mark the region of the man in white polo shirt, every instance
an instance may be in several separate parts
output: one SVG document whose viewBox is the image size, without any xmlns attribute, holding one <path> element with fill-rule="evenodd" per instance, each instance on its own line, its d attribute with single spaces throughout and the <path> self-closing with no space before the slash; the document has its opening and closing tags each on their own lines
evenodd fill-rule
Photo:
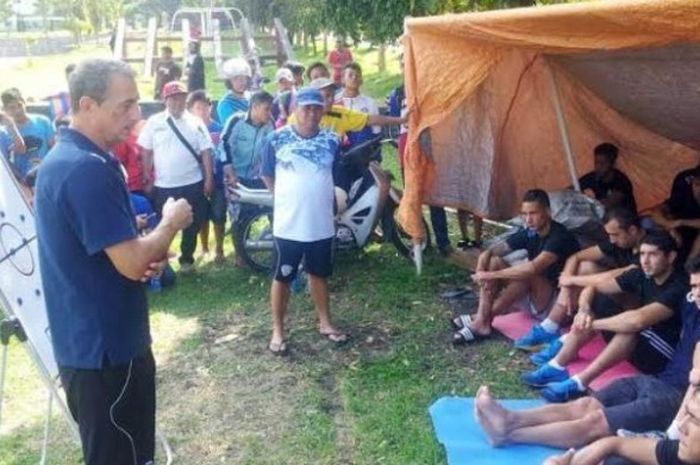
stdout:
<svg viewBox="0 0 700 465">
<path fill-rule="evenodd" d="M 177 80 L 164 85 L 162 92 L 166 107 L 165 111 L 151 116 L 147 121 L 138 139 L 138 143 L 143 149 L 142 156 L 145 189 L 152 188 L 157 211 L 162 211 L 162 206 L 169 197 L 177 199 L 184 197 L 193 208 L 194 222 L 182 233 L 180 262 L 181 270 L 185 271 L 193 268 L 197 234 L 206 212 L 206 197 L 213 191 L 212 142 L 208 131 L 202 120 L 185 110 L 187 93 L 185 85 Z"/>
</svg>

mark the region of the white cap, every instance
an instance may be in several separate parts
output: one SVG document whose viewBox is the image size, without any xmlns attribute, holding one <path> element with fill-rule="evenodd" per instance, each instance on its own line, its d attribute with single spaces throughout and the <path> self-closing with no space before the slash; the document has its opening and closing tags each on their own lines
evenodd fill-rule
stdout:
<svg viewBox="0 0 700 465">
<path fill-rule="evenodd" d="M 309 85 L 314 88 L 320 90 L 329 87 L 337 88 L 337 84 L 332 80 L 328 78 L 322 77 L 321 77 L 312 81 Z"/>
<path fill-rule="evenodd" d="M 294 77 L 291 71 L 287 68 L 281 68 L 277 70 L 275 77 L 275 82 L 278 82 L 283 79 L 288 81 L 290 82 L 294 82 Z"/>
<path fill-rule="evenodd" d="M 223 63 L 221 70 L 224 79 L 231 79 L 237 76 L 241 76 L 252 77 L 252 72 L 250 66 L 245 59 L 241 58 L 231 58 Z"/>
</svg>

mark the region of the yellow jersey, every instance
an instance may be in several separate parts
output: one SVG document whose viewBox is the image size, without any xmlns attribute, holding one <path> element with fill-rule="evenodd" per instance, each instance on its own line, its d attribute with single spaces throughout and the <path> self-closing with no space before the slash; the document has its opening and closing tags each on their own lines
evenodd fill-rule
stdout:
<svg viewBox="0 0 700 465">
<path fill-rule="evenodd" d="M 341 140 L 344 139 L 347 132 L 358 131 L 367 126 L 369 118 L 368 114 L 337 105 L 333 105 L 330 111 L 323 115 L 320 123 L 320 127 L 329 129 L 337 133 Z M 288 120 L 289 125 L 296 122 L 296 116 L 292 115 Z"/>
</svg>

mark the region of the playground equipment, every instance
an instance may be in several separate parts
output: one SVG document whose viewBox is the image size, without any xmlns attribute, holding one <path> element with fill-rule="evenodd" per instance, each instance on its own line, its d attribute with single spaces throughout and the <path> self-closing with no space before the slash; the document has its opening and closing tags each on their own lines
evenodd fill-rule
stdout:
<svg viewBox="0 0 700 465">
<path fill-rule="evenodd" d="M 156 17 L 149 18 L 146 31 L 127 31 L 126 22 L 122 17 L 117 23 L 113 58 L 132 63 L 143 63 L 143 76 L 150 76 L 152 72 L 152 65 L 160 44 L 181 44 L 181 49 L 175 46 L 175 59 L 185 63 L 188 43 L 195 40 L 202 44 L 201 52 L 205 60 L 213 60 L 218 70 L 223 62 L 228 58 L 242 56 L 248 60 L 256 77 L 261 75 L 261 69 L 265 62 L 275 60 L 278 66 L 282 65 L 285 61 L 295 59 L 286 29 L 280 19 L 275 18 L 270 32 L 254 34 L 249 22 L 240 10 L 233 8 L 181 8 L 173 16 L 168 30 L 159 30 Z M 135 49 L 130 53 L 132 44 Z M 182 54 L 178 56 L 180 49 Z"/>
</svg>

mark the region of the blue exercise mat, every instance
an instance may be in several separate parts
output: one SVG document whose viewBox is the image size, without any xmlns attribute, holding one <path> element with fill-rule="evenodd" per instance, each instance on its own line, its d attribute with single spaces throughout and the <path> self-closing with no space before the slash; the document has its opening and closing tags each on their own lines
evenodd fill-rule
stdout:
<svg viewBox="0 0 700 465">
<path fill-rule="evenodd" d="M 474 398 L 444 397 L 435 402 L 429 409 L 438 441 L 445 446 L 449 465 L 541 465 L 545 458 L 563 452 L 562 450 L 548 447 L 529 445 L 509 445 L 495 449 L 488 443 L 487 438 L 474 416 Z M 545 403 L 540 400 L 505 400 L 501 403 L 508 409 L 518 410 L 540 406 Z"/>
</svg>

